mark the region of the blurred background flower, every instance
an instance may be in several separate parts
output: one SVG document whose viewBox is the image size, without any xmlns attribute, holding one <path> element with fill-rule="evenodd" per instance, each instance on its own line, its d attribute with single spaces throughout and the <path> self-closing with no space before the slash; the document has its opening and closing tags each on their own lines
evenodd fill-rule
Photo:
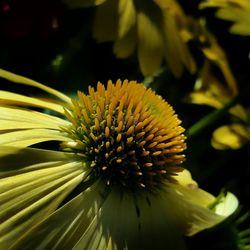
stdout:
<svg viewBox="0 0 250 250">
<path fill-rule="evenodd" d="M 164 58 L 175 76 L 179 76 L 183 73 L 184 67 L 191 73 L 196 72 L 196 64 L 189 50 L 187 43 L 190 37 L 189 27 L 189 20 L 180 6 L 177 1 L 173 0 L 161 1 L 162 0 L 154 1 L 149 0 L 147 1 L 122 0 L 90 1 L 86 0 L 78 1 L 69 1 L 65 0 L 66 4 L 73 8 L 89 6 L 91 4 L 98 5 L 95 16 L 95 20 L 93 26 L 93 36 L 99 42 L 114 41 L 113 51 L 118 58 L 126 58 L 132 55 L 136 50 L 141 70 L 144 75 L 152 75 L 159 69 Z"/>
</svg>

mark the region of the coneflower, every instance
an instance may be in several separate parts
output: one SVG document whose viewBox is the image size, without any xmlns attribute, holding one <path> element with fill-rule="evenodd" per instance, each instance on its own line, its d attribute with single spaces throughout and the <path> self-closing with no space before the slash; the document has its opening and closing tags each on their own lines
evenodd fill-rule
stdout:
<svg viewBox="0 0 250 250">
<path fill-rule="evenodd" d="M 123 81 L 118 80 L 115 84 L 109 81 L 106 88 L 99 82 L 96 90 L 90 87 L 88 95 L 78 91 L 78 99 L 72 99 L 55 90 L 29 79 L 1 70 L 0 76 L 16 83 L 34 86 L 54 95 L 55 99 L 44 100 L 6 91 L 0 91 L 0 245 L 1 249 L 167 249 L 185 249 L 182 235 L 192 235 L 221 221 L 233 212 L 238 204 L 237 199 L 231 194 L 219 202 L 210 194 L 198 188 L 197 183 L 193 181 L 189 172 L 179 166 L 185 158 L 183 151 L 186 147 L 181 123 L 171 106 L 153 91 L 134 81 Z M 58 150 L 39 149 L 38 142 L 59 141 Z M 38 107 L 58 113 L 59 117 L 34 110 L 30 107 Z M 209 209 L 214 203 L 213 210 Z"/>
</svg>

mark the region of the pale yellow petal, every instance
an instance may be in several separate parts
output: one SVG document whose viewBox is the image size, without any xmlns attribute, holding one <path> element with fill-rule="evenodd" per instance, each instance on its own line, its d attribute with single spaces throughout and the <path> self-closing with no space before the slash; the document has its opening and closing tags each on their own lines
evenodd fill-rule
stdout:
<svg viewBox="0 0 250 250">
<path fill-rule="evenodd" d="M 69 122 L 60 118 L 46 114 L 30 110 L 20 109 L 22 108 L 8 107 L 0 107 L 0 130 L 18 129 L 25 128 L 47 128 L 56 129 L 58 130 L 60 126 L 66 126 L 70 123 Z"/>
<path fill-rule="evenodd" d="M 51 94 L 68 103 L 70 103 L 70 101 L 71 99 L 62 93 L 58 91 L 44 85 L 28 78 L 12 73 L 2 69 L 0 69 L 0 77 L 4 78 L 8 80 L 16 83 L 23 84 L 35 87 L 40 89 Z"/>
<path fill-rule="evenodd" d="M 166 193 L 164 199 L 166 203 L 166 208 L 175 220 L 175 224 L 179 226 L 180 230 L 183 230 L 186 235 L 190 236 L 195 234 L 203 230 L 211 227 L 219 223 L 232 213 L 233 213 L 237 206 L 232 206 L 231 211 L 229 208 L 227 214 L 216 213 L 216 211 L 210 210 L 209 207 L 211 205 L 216 201 L 216 198 L 210 194 L 199 188 L 193 180 L 188 172 L 184 171 L 185 172 L 178 174 L 180 175 L 174 178 L 180 183 L 176 184 L 169 184 L 166 188 Z M 173 205 L 171 209 L 167 207 L 167 202 Z M 161 194 L 164 195 L 164 193 Z"/>
<path fill-rule="evenodd" d="M 228 192 L 224 198 L 217 204 L 214 210 L 215 210 L 216 214 L 218 214 L 224 216 L 229 216 L 238 208 L 239 204 L 239 202 L 235 195 L 229 192 Z"/>
<path fill-rule="evenodd" d="M 228 149 L 237 149 L 241 148 L 244 144 L 250 141 L 250 128 L 242 125 L 240 124 L 233 124 L 231 125 L 223 126 L 218 128 L 213 132 L 213 136 L 211 142 L 211 143 L 214 148 L 223 150 Z"/>
<path fill-rule="evenodd" d="M 116 39 L 117 38 L 118 30 L 118 23 L 119 19 L 118 12 L 118 1 L 116 0 L 107 0 L 96 9 L 96 13 L 94 22 L 93 27 L 93 37 L 99 42 L 103 42 L 112 41 Z"/>
<path fill-rule="evenodd" d="M 194 181 L 189 171 L 185 169 L 183 171 L 178 173 L 178 175 L 173 177 L 173 178 L 177 180 L 180 185 L 179 189 L 187 190 L 188 200 L 189 200 L 196 204 L 204 207 L 208 207 L 209 205 L 215 201 L 215 197 L 209 193 L 199 188 L 197 182 Z"/>
<path fill-rule="evenodd" d="M 32 171 L 42 169 L 45 167 L 49 167 L 50 163 L 52 165 L 62 162 L 66 163 L 72 160 L 71 154 L 57 151 L 37 149 L 31 148 L 22 148 L 6 146 L 0 146 L 0 178 L 8 177 L 14 175 L 16 175 Z"/>
<path fill-rule="evenodd" d="M 163 39 L 161 33 L 157 24 L 154 20 L 150 19 L 148 15 L 143 12 L 139 12 L 137 15 L 138 42 L 138 54 L 139 62 L 141 70 L 144 75 L 150 75 L 154 74 L 156 70 L 160 68 L 163 58 Z"/>
<path fill-rule="evenodd" d="M 64 107 L 55 103 L 52 103 L 47 101 L 43 101 L 36 98 L 30 97 L 6 91 L 0 91 L 0 104 L 3 105 L 29 106 L 40 107 L 46 109 L 52 110 L 62 114 L 64 114 Z"/>
<path fill-rule="evenodd" d="M 133 0 L 119 0 L 119 4 L 118 11 L 119 16 L 118 35 L 118 39 L 120 39 L 124 37 L 135 25 L 136 21 L 136 11 Z"/>
<path fill-rule="evenodd" d="M 24 234 L 23 238 L 15 242 L 13 249 L 23 249 L 24 247 L 28 247 L 31 249 L 39 247 L 45 249 L 72 249 L 77 243 L 82 236 L 96 221 L 96 216 L 99 212 L 103 203 L 107 197 L 104 186 L 99 183 L 95 183 L 93 186 L 84 191 L 60 208 L 47 219 L 31 231 Z"/>
<path fill-rule="evenodd" d="M 62 134 L 61 132 L 55 130 L 43 129 L 29 129 L 27 130 L 23 130 L 11 132 L 0 134 L 0 142 L 1 146 L 6 145 L 4 146 L 22 147 L 26 147 L 40 142 L 56 140 L 54 141 L 70 141 L 70 139 Z"/>
</svg>

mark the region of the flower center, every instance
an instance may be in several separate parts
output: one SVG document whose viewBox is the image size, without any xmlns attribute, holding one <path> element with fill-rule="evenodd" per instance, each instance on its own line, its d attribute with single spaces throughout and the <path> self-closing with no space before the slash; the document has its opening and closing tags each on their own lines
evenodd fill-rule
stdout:
<svg viewBox="0 0 250 250">
<path fill-rule="evenodd" d="M 179 125 L 180 121 L 174 113 L 172 107 L 159 96 L 154 93 L 151 89 L 147 89 L 140 83 L 124 81 L 125 82 L 118 81 L 114 85 L 110 80 L 106 89 L 99 82 L 96 91 L 90 87 L 88 96 L 78 91 L 79 100 L 72 100 L 72 105 L 70 109 L 66 111 L 66 116 L 72 122 L 71 126 L 65 129 L 69 136 L 73 141 L 63 145 L 64 149 L 72 151 L 81 157 L 82 161 L 86 163 L 93 176 L 102 178 L 106 181 L 107 185 L 121 185 L 131 189 L 138 187 L 146 188 L 151 190 L 156 187 L 160 187 L 167 180 L 172 181 L 171 177 L 183 169 L 177 165 L 182 163 L 185 158 L 184 154 L 179 154 L 187 147 L 184 141 L 185 137 L 183 134 L 184 129 Z"/>
</svg>

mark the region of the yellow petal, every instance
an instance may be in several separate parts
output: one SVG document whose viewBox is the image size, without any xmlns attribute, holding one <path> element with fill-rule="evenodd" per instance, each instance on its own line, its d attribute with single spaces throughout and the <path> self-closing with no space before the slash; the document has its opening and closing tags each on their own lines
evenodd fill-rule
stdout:
<svg viewBox="0 0 250 250">
<path fill-rule="evenodd" d="M 185 41 L 182 37 L 182 33 L 186 37 L 190 37 L 190 35 L 187 31 L 188 27 L 186 15 L 176 1 L 170 0 L 155 0 L 156 4 L 158 4 L 162 11 L 163 21 L 164 46 L 165 52 L 165 57 L 173 73 L 176 77 L 180 77 L 183 71 L 184 65 L 188 69 L 190 73 L 194 73 L 196 70 L 196 64 L 191 54 Z"/>
<path fill-rule="evenodd" d="M 214 148 L 223 150 L 228 149 L 238 149 L 242 147 L 246 142 L 250 141 L 250 128 L 248 127 L 244 127 L 243 125 L 239 124 L 231 124 L 233 125 L 224 126 L 220 127 L 214 131 L 213 136 L 211 143 Z"/>
<path fill-rule="evenodd" d="M 223 107 L 222 102 L 212 96 L 209 96 L 208 93 L 204 92 L 200 92 L 196 91 L 198 92 L 194 92 L 189 95 L 189 102 L 196 104 L 200 104 L 204 105 L 204 104 L 218 109 Z"/>
<path fill-rule="evenodd" d="M 2 69 L 0 69 L 0 77 L 4 78 L 8 80 L 16 83 L 23 84 L 35 87 L 40 89 L 51 94 L 68 103 L 70 103 L 70 101 L 71 99 L 62 93 L 44 85 L 28 78 L 12 73 Z"/>
<path fill-rule="evenodd" d="M 11 132 L 0 134 L 0 143 L 1 145 L 17 147 L 26 147 L 40 142 L 56 140 L 54 141 L 69 141 L 70 139 L 62 134 L 61 132 L 55 130 L 43 129 L 29 129 L 27 130 L 23 130 Z"/>
<path fill-rule="evenodd" d="M 22 95 L 6 91 L 0 91 L 0 104 L 4 105 L 8 105 L 27 106 L 31 106 L 40 107 L 46 109 L 52 110 L 62 114 L 64 114 L 64 108 L 60 105 L 46 101 L 43 101 L 35 98 L 29 97 Z"/>
<path fill-rule="evenodd" d="M 230 6 L 230 3 L 229 5 L 225 7 L 220 9 L 216 12 L 216 16 L 222 19 L 231 21 L 235 22 L 230 29 L 230 32 L 235 34 L 246 35 L 250 35 L 250 5 L 248 1 L 243 1 L 248 5 L 242 6 L 238 5 Z"/>
<path fill-rule="evenodd" d="M 118 9 L 119 17 L 118 36 L 118 39 L 123 38 L 132 28 L 135 24 L 136 20 L 136 11 L 133 0 L 119 0 L 119 5 Z"/>
<path fill-rule="evenodd" d="M 114 42 L 113 51 L 115 55 L 119 58 L 126 58 L 132 54 L 135 50 L 137 41 L 135 40 L 137 39 L 136 34 L 136 30 L 134 26 L 123 38 L 119 39 L 118 39 Z"/>
<path fill-rule="evenodd" d="M 226 54 L 225 53 L 218 43 L 215 37 L 210 33 L 203 27 L 204 39 L 208 45 L 201 48 L 206 58 L 216 64 L 219 68 L 224 77 L 225 80 L 228 86 L 228 91 L 229 89 L 232 96 L 236 96 L 238 93 L 237 83 L 235 78 L 228 63 Z"/>
<path fill-rule="evenodd" d="M 152 21 L 147 14 L 143 12 L 139 12 L 137 16 L 138 41 L 138 54 L 139 62 L 141 70 L 144 75 L 152 75 L 161 65 L 163 58 L 163 39 L 156 22 Z"/>
<path fill-rule="evenodd" d="M 210 62 L 206 61 L 201 71 L 200 76 L 197 80 L 195 84 L 195 91 L 189 95 L 189 101 L 196 104 L 208 105 L 218 109 L 222 108 L 226 104 L 230 102 L 235 95 L 220 81 L 218 79 L 211 70 Z M 235 106 L 231 108 L 229 112 L 243 120 L 246 119 L 246 113 L 243 108 L 239 105 L 235 105 Z"/>
</svg>

